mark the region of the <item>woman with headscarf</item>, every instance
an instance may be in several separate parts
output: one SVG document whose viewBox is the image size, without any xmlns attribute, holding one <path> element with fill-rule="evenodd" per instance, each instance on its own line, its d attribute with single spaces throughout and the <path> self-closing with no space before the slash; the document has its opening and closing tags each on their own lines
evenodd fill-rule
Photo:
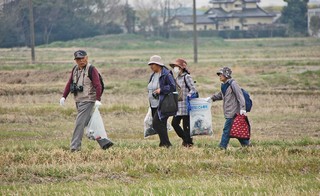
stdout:
<svg viewBox="0 0 320 196">
<path fill-rule="evenodd" d="M 188 109 L 187 104 L 187 100 L 192 98 L 197 92 L 194 80 L 193 80 L 187 67 L 187 63 L 184 59 L 178 58 L 175 62 L 170 64 L 177 76 L 176 78 L 177 88 L 180 88 L 179 92 L 178 109 L 179 107 L 177 114 L 173 117 L 172 124 L 172 125 L 174 129 L 177 134 L 183 141 L 182 145 L 186 147 L 192 147 L 193 145 L 193 141 L 190 135 L 190 118 Z M 183 121 L 183 129 L 180 125 L 181 121 Z"/>
<path fill-rule="evenodd" d="M 168 117 L 175 114 L 161 112 L 161 105 L 166 95 L 167 95 L 176 91 L 176 85 L 172 73 L 164 64 L 160 56 L 155 55 L 150 58 L 148 64 L 153 72 L 150 78 L 148 86 L 148 94 L 150 106 L 152 111 L 153 121 L 153 129 L 158 133 L 160 140 L 159 147 L 168 147 L 172 146 L 169 139 L 168 135 L 167 124 Z"/>
<path fill-rule="evenodd" d="M 247 115 L 245 98 L 240 86 L 232 77 L 232 70 L 228 67 L 222 67 L 217 73 L 221 82 L 221 91 L 207 98 L 208 102 L 214 101 L 223 100 L 223 107 L 225 119 L 226 119 L 221 140 L 219 147 L 226 150 L 229 143 L 230 137 L 230 133 L 235 115 L 238 113 L 241 115 Z M 251 146 L 250 139 L 238 139 L 243 147 L 247 147 Z"/>
</svg>

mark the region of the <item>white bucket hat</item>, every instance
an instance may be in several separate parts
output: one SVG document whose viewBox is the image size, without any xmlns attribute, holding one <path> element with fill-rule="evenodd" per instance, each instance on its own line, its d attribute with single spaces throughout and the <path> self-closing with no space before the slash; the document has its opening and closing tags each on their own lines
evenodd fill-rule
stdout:
<svg viewBox="0 0 320 196">
<path fill-rule="evenodd" d="M 160 56 L 156 55 L 152 56 L 151 56 L 149 61 L 148 64 L 148 65 L 155 64 L 159 65 L 160 66 L 165 66 L 163 62 L 162 63 L 162 58 Z"/>
</svg>

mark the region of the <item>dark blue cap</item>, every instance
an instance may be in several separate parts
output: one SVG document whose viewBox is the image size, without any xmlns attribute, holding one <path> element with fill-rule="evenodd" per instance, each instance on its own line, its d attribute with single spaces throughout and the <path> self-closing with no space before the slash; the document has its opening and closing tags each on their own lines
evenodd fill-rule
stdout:
<svg viewBox="0 0 320 196">
<path fill-rule="evenodd" d="M 74 59 L 81 59 L 87 56 L 87 55 L 86 51 L 82 50 L 79 50 L 75 52 L 74 55 Z"/>
</svg>

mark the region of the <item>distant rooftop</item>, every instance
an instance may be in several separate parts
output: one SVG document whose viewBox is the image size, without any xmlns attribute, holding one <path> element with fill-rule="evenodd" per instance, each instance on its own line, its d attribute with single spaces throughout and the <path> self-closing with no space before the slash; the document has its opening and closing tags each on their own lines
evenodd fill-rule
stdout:
<svg viewBox="0 0 320 196">
<path fill-rule="evenodd" d="M 198 15 L 197 18 L 197 23 L 200 24 L 213 24 L 213 22 L 210 18 L 209 19 L 207 15 Z M 176 16 L 175 18 L 186 24 L 193 24 L 193 16 L 191 15 L 187 15 L 185 16 Z"/>
<path fill-rule="evenodd" d="M 237 0 L 211 0 L 208 2 L 213 3 L 215 4 L 216 3 L 232 3 L 236 1 Z M 244 2 L 251 3 L 258 3 L 261 1 L 259 0 L 244 0 Z"/>
<path fill-rule="evenodd" d="M 308 12 L 320 12 L 320 8 L 310 8 L 312 9 L 308 9 Z"/>
<path fill-rule="evenodd" d="M 237 17 L 235 18 L 244 17 L 275 17 L 275 14 L 268 13 L 259 7 L 256 8 L 244 9 L 241 11 L 233 11 L 227 12 L 220 8 L 212 8 L 208 10 L 205 14 L 206 14 L 211 18 L 232 18 Z"/>
</svg>

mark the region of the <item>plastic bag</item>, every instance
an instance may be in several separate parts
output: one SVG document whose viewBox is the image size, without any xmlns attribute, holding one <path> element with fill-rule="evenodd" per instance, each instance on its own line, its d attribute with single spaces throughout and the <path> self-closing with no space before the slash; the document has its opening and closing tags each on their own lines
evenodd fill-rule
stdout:
<svg viewBox="0 0 320 196">
<path fill-rule="evenodd" d="M 153 128 L 152 124 L 153 122 L 153 118 L 151 109 L 150 106 L 144 120 L 144 137 L 146 138 L 153 135 L 156 135 L 157 133 Z M 173 129 L 171 125 L 168 122 L 167 127 L 168 131 L 171 131 Z"/>
<path fill-rule="evenodd" d="M 153 119 L 152 115 L 151 108 L 149 108 L 146 116 L 144 120 L 144 137 L 146 138 L 153 135 L 157 134 L 155 130 L 153 129 L 152 124 Z"/>
<path fill-rule="evenodd" d="M 86 133 L 87 137 L 92 140 L 96 140 L 102 138 L 107 138 L 107 134 L 105 130 L 104 123 L 103 125 L 103 120 L 100 113 L 98 109 L 98 107 L 95 107 L 94 111 L 89 122 L 87 126 Z"/>
<path fill-rule="evenodd" d="M 112 146 L 113 144 L 108 138 L 105 129 L 101 115 L 98 109 L 98 107 L 95 107 L 94 111 L 88 124 L 86 128 L 86 136 L 91 140 L 96 140 L 99 144 L 102 149 L 106 149 Z"/>
<path fill-rule="evenodd" d="M 198 98 L 190 100 L 191 109 L 190 114 L 190 134 L 191 136 L 204 135 L 213 135 L 212 122 L 211 107 L 211 103 L 207 102 L 206 99 L 202 98 Z"/>
</svg>

